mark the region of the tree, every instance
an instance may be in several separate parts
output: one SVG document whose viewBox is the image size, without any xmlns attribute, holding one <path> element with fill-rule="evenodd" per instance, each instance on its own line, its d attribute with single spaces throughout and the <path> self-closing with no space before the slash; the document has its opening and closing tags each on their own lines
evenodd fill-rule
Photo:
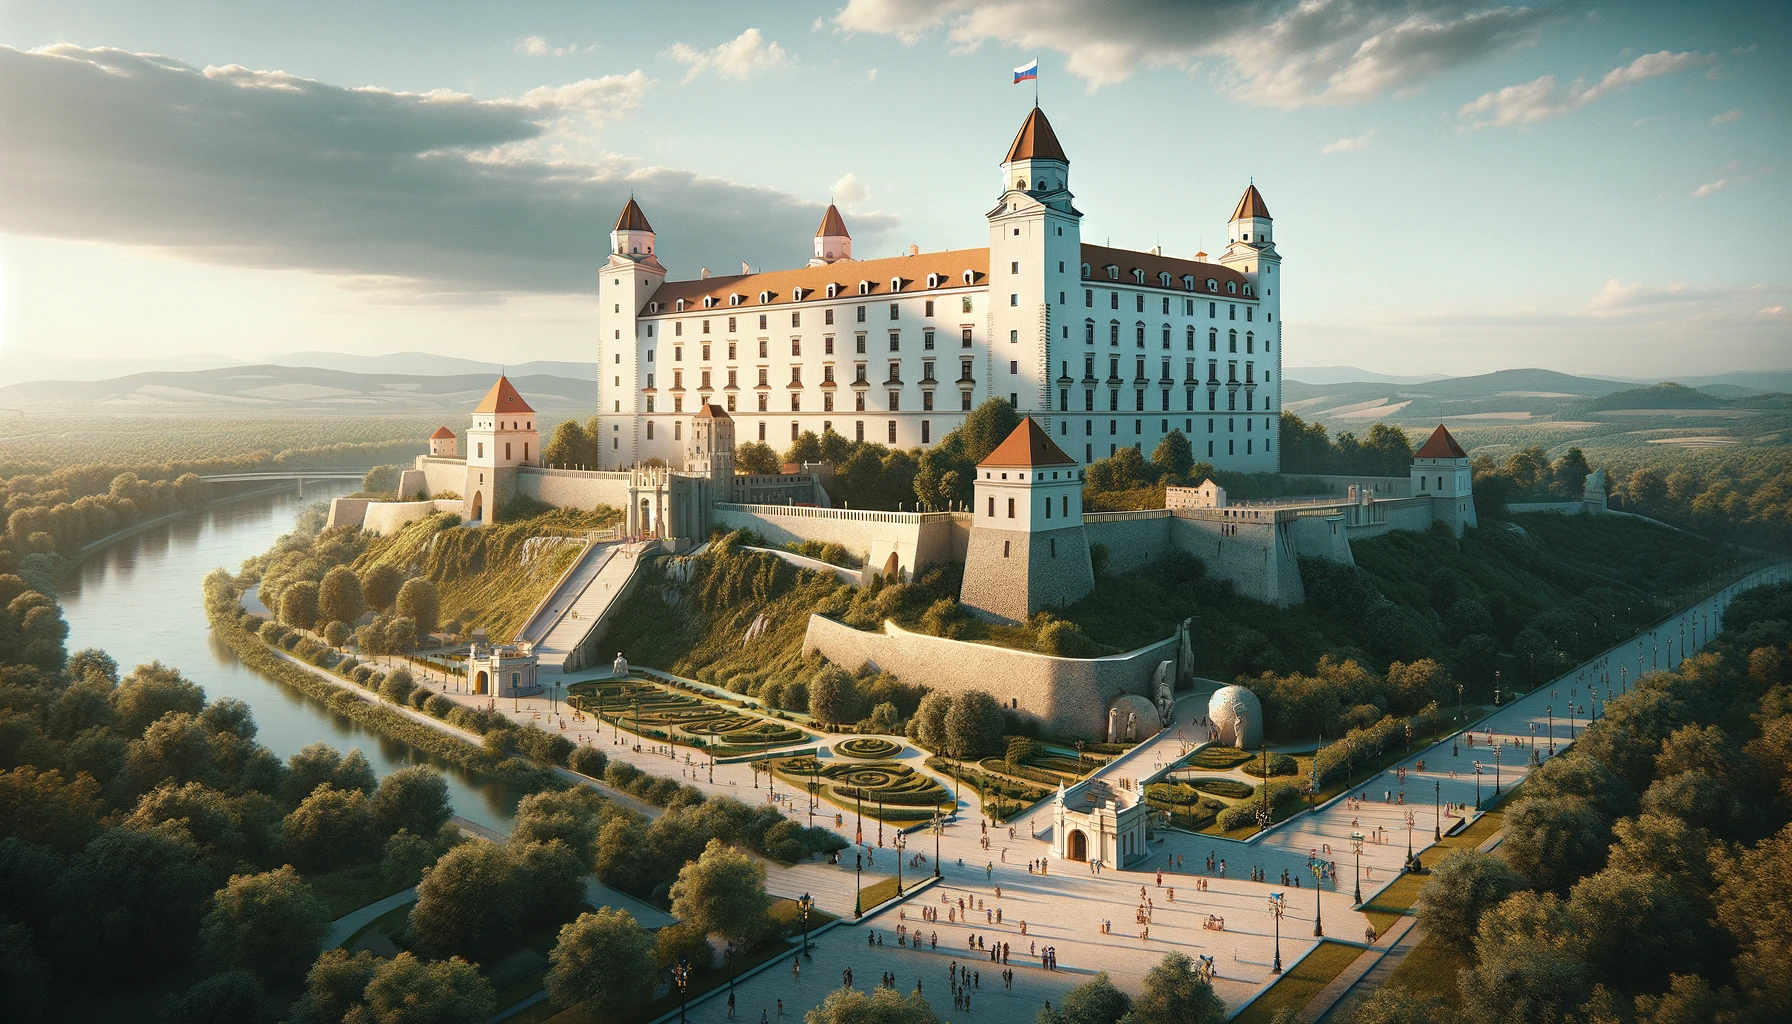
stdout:
<svg viewBox="0 0 1792 1024">
<path fill-rule="evenodd" d="M 331 647 L 340 649 L 346 645 L 353 636 L 353 632 L 347 624 L 339 620 L 335 620 L 328 623 L 323 630 L 323 636 L 325 640 Z"/>
<path fill-rule="evenodd" d="M 867 992 L 857 988 L 833 990 L 820 1005 L 812 1008 L 804 1016 L 805 1024 L 940 1024 L 940 1018 L 918 993 L 903 997 L 895 989 L 879 987 Z"/>
<path fill-rule="evenodd" d="M 737 472 L 758 475 L 771 475 L 779 472 L 780 464 L 777 452 L 762 442 L 748 442 L 737 446 L 735 453 L 735 464 Z"/>
<path fill-rule="evenodd" d="M 1193 448 L 1185 434 L 1180 429 L 1169 432 L 1156 446 L 1150 459 L 1157 473 L 1171 483 L 1182 482 L 1193 483 L 1189 473 L 1195 462 Z"/>
<path fill-rule="evenodd" d="M 440 606 L 439 594 L 435 585 L 431 580 L 419 576 L 405 581 L 396 598 L 396 611 L 400 617 L 412 619 L 419 637 L 435 632 L 439 626 Z"/>
<path fill-rule="evenodd" d="M 602 824 L 601 813 L 608 802 L 591 787 L 581 786 L 559 791 L 548 790 L 525 796 L 519 804 L 510 840 L 514 843 L 541 843 L 558 839 L 583 859 L 589 858 Z"/>
<path fill-rule="evenodd" d="M 1113 1024 L 1130 1011 L 1132 1002 L 1128 996 L 1113 985 L 1107 974 L 1104 970 L 1090 980 L 1076 987 L 1064 995 L 1058 1008 L 1047 1017 L 1047 1012 L 1042 1010 L 1037 1024 Z"/>
<path fill-rule="evenodd" d="M 511 950 L 519 928 L 517 903 L 522 887 L 515 864 L 504 849 L 488 842 L 472 841 L 451 849 L 425 874 L 418 886 L 418 899 L 410 918 L 410 931 L 419 948 L 432 953 L 465 953 L 481 963 Z"/>
<path fill-rule="evenodd" d="M 1608 821 L 1635 813 L 1638 806 L 1637 797 L 1622 778 L 1615 774 L 1600 761 L 1576 749 L 1549 759 L 1526 776 L 1524 792 L 1527 799 L 1560 798 L 1577 800 L 1597 812 Z"/>
<path fill-rule="evenodd" d="M 168 713 L 177 711 L 197 715 L 205 705 L 205 693 L 202 687 L 187 680 L 175 669 L 155 661 L 145 665 L 140 665 L 127 676 L 113 695 L 113 703 L 119 719 L 119 729 L 125 737 L 139 736 L 149 725 Z"/>
<path fill-rule="evenodd" d="M 414 652 L 418 646 L 419 634 L 416 622 L 400 615 L 391 619 L 386 624 L 383 632 L 384 646 L 389 654 L 408 654 Z"/>
<path fill-rule="evenodd" d="M 627 911 L 602 908 L 595 913 L 584 913 L 560 929 L 556 944 L 550 953 L 546 987 L 555 1006 L 565 1007 L 578 1003 L 585 1003 L 588 1015 L 603 1017 L 624 1015 L 642 1004 L 651 993 L 656 976 L 653 960 L 653 938 Z"/>
<path fill-rule="evenodd" d="M 582 878 L 591 871 L 588 859 L 577 855 L 562 841 L 554 839 L 544 842 L 507 844 L 505 850 L 516 866 L 520 895 L 518 907 L 523 927 L 557 926 L 577 915 L 586 895 Z"/>
<path fill-rule="evenodd" d="M 325 621 L 342 621 L 352 625 L 366 610 L 360 579 L 351 568 L 339 565 L 329 570 L 321 581 L 318 600 L 318 614 Z"/>
<path fill-rule="evenodd" d="M 325 870 L 366 855 L 374 839 L 373 820 L 365 794 L 358 790 L 342 790 L 328 782 L 320 785 L 285 818 L 283 829 L 287 849 L 302 867 Z"/>
<path fill-rule="evenodd" d="M 1370 991 L 1368 995 L 1351 1009 L 1344 1024 L 1454 1024 L 1455 1019 L 1442 999 L 1434 993 L 1420 993 L 1399 985 L 1384 985 Z"/>
<path fill-rule="evenodd" d="M 28 765 L 0 773 L 0 841 L 13 837 L 66 852 L 76 852 L 86 845 L 97 829 L 96 821 L 104 809 L 95 779 L 79 775 L 71 782 L 58 770 L 39 771 Z"/>
<path fill-rule="evenodd" d="M 408 952 L 401 952 L 394 959 L 379 964 L 365 989 L 364 999 L 372 1024 L 485 1024 L 496 1010 L 496 997 L 490 982 L 470 963 L 458 957 L 435 961 L 421 961 Z"/>
<path fill-rule="evenodd" d="M 1635 818 L 1620 819 L 1613 826 L 1614 840 L 1608 859 L 1609 869 L 1636 875 L 1651 874 L 1670 879 L 1699 895 L 1709 894 L 1715 885 L 1710 836 L 1675 817 L 1645 814 Z"/>
<path fill-rule="evenodd" d="M 768 914 L 770 900 L 765 891 L 765 866 L 741 852 L 712 837 L 698 860 L 684 864 L 670 890 L 673 915 L 708 934 L 722 935 L 742 948 L 752 945 L 769 927 Z"/>
<path fill-rule="evenodd" d="M 381 684 L 380 693 L 383 698 L 395 704 L 404 704 L 415 687 L 414 679 L 406 669 L 396 669 L 387 675 Z"/>
<path fill-rule="evenodd" d="M 308 630 L 313 628 L 317 621 L 318 584 L 308 581 L 300 581 L 288 587 L 282 592 L 279 605 L 279 621 L 286 625 Z"/>
<path fill-rule="evenodd" d="M 1739 946 L 1734 962 L 1738 985 L 1761 1007 L 1783 1017 L 1792 1013 L 1792 901 L 1784 897 L 1792 888 L 1792 823 L 1758 844 L 1723 863 L 1715 905 L 1718 920 Z"/>
<path fill-rule="evenodd" d="M 1675 817 L 1696 828 L 1702 828 L 1726 838 L 1740 814 L 1740 805 L 1733 791 L 1704 771 L 1688 771 L 1655 781 L 1644 794 L 1641 803 L 1642 810 L 1649 814 Z"/>
<path fill-rule="evenodd" d="M 786 452 L 783 459 L 784 463 L 793 463 L 799 466 L 808 463 L 819 462 L 821 457 L 819 437 L 812 430 L 804 430 L 797 438 Z"/>
<path fill-rule="evenodd" d="M 1196 972 L 1193 961 L 1183 952 L 1171 952 L 1149 971 L 1144 981 L 1144 990 L 1133 1005 L 1133 1015 L 1140 1024 L 1219 1024 L 1227 1018 L 1225 1005 L 1214 992 L 1211 983 Z"/>
<path fill-rule="evenodd" d="M 156 1019 L 157 1024 L 261 1024 L 277 1019 L 261 986 L 253 974 L 238 969 L 215 974 L 196 983 L 179 996 L 170 996 L 165 999 Z"/>
<path fill-rule="evenodd" d="M 946 745 L 949 751 L 957 758 L 974 758 L 995 753 L 1000 746 L 1004 717 L 1001 707 L 991 695 L 978 689 L 955 694 L 945 718 Z"/>
<path fill-rule="evenodd" d="M 181 786 L 163 784 L 140 798 L 132 814 L 124 822 L 129 827 L 152 828 L 166 822 L 176 822 L 197 843 L 230 862 L 243 850 L 245 839 L 238 827 L 232 803 L 227 794 L 198 782 L 191 782 Z"/>
<path fill-rule="evenodd" d="M 1634 875 L 1608 868 L 1574 884 L 1566 907 L 1576 931 L 1575 953 L 1589 965 L 1594 980 L 1622 990 L 1653 987 L 1673 970 L 1709 963 L 1712 958 L 1703 952 L 1714 947 L 1705 916 L 1691 905 L 1670 881 L 1654 874 Z"/>
<path fill-rule="evenodd" d="M 945 720 L 952 703 L 950 696 L 940 691 L 930 691 L 923 698 L 907 726 L 907 737 L 925 747 L 936 752 L 944 750 L 947 744 Z"/>
<path fill-rule="evenodd" d="M 340 948 L 324 950 L 307 973 L 305 992 L 293 1006 L 290 1015 L 290 1024 L 342 1024 L 350 1010 L 361 1005 L 363 994 L 381 962 L 370 951 L 362 950 L 352 954 Z"/>
<path fill-rule="evenodd" d="M 333 918 L 329 908 L 288 864 L 276 870 L 253 875 L 236 875 L 214 895 L 212 908 L 201 924 L 201 942 L 208 962 L 246 970 L 273 986 L 302 977 L 315 959 Z"/>
<path fill-rule="evenodd" d="M 45 978 L 49 967 L 38 954 L 31 928 L 26 924 L 12 921 L 0 912 L 0 1018 L 26 1024 L 42 1020 L 44 1010 L 47 1005 Z"/>
<path fill-rule="evenodd" d="M 1437 940 L 1462 952 L 1471 951 L 1481 915 L 1525 887 L 1525 878 L 1506 866 L 1502 858 L 1460 848 L 1446 855 L 1436 866 L 1420 892 L 1417 904 L 1418 916 L 1427 933 Z"/>
<path fill-rule="evenodd" d="M 1576 880 L 1602 867 L 1610 835 L 1608 827 L 1598 814 L 1580 801 L 1568 798 L 1528 798 L 1519 801 L 1506 816 L 1506 837 L 1501 847 L 1507 863 L 1541 889 L 1564 891 Z"/>
<path fill-rule="evenodd" d="M 1587 966 L 1572 953 L 1572 923 L 1562 903 L 1554 895 L 1522 891 L 1485 913 L 1475 942 L 1478 965 L 1459 974 L 1463 1018 L 1475 1024 L 1504 1024 L 1511 1021 L 1561 1023 L 1593 993 Z"/>
<path fill-rule="evenodd" d="M 597 465 L 596 451 L 597 447 L 596 441 L 577 420 L 565 420 L 556 426 L 549 442 L 540 453 L 543 465 L 576 468 L 591 468 Z"/>
<path fill-rule="evenodd" d="M 842 711 L 847 695 L 853 684 L 851 676 L 837 666 L 826 666 L 808 684 L 808 712 L 815 721 L 831 726 L 837 725 L 842 719 Z"/>
<path fill-rule="evenodd" d="M 397 568 L 384 562 L 376 562 L 362 570 L 360 582 L 363 599 L 367 607 L 381 613 L 389 611 L 395 602 L 404 578 Z"/>
<path fill-rule="evenodd" d="M 417 836 L 434 836 L 453 815 L 445 780 L 441 773 L 428 766 L 414 764 L 387 775 L 380 783 L 369 804 L 378 836 L 387 837 L 405 828 Z"/>
<path fill-rule="evenodd" d="M 1364 453 L 1369 462 L 1364 467 L 1376 475 L 1405 477 L 1409 474 L 1414 454 L 1414 450 L 1404 429 L 1385 423 L 1375 423 L 1371 428 L 1364 446 Z"/>
<path fill-rule="evenodd" d="M 214 882 L 203 852 L 176 824 L 164 824 L 152 829 L 108 828 L 69 861 L 69 866 L 49 892 L 49 902 L 59 913 L 52 926 L 67 957 L 108 964 L 108 970 L 134 979 L 152 976 L 183 960 L 189 953 Z"/>
</svg>

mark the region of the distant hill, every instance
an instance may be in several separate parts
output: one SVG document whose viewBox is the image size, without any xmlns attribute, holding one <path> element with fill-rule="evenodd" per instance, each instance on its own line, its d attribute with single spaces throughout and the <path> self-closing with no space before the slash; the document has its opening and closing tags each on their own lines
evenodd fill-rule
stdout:
<svg viewBox="0 0 1792 1024">
<path fill-rule="evenodd" d="M 1732 404 L 1725 399 L 1675 382 L 1665 382 L 1648 387 L 1619 391 L 1604 395 L 1586 404 L 1585 409 L 1589 412 L 1620 410 L 1676 409 L 1705 409 L 1725 407 Z"/>
<path fill-rule="evenodd" d="M 1448 375 L 1432 374 L 1412 376 L 1391 375 L 1367 370 L 1352 366 L 1308 366 L 1304 367 L 1283 367 L 1284 379 L 1290 378 L 1312 384 L 1325 384 L 1347 382 L 1419 383 L 1442 379 Z"/>
<path fill-rule="evenodd" d="M 139 414 L 273 413 L 428 414 L 463 417 L 492 386 L 496 371 L 447 375 L 348 372 L 341 370 L 264 364 L 189 371 L 154 371 L 95 381 L 37 381 L 0 387 L 0 407 L 40 413 L 82 411 Z M 584 415 L 595 407 L 593 382 L 549 374 L 511 374 L 512 381 L 537 411 L 556 417 Z"/>
</svg>

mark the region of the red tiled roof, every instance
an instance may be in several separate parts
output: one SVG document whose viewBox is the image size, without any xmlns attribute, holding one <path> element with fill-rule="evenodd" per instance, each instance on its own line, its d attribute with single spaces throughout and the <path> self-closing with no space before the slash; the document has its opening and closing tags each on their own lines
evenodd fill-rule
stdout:
<svg viewBox="0 0 1792 1024">
<path fill-rule="evenodd" d="M 1001 468 L 1075 465 L 1077 461 L 1064 452 L 1032 417 L 1027 416 L 993 452 L 979 463 L 978 467 L 996 467 Z"/>
<path fill-rule="evenodd" d="M 1048 159 L 1068 163 L 1069 161 L 1042 110 L 1036 106 L 1030 112 L 1013 141 L 1004 162 L 1035 159 Z"/>
<path fill-rule="evenodd" d="M 1110 264 L 1116 266 L 1120 273 L 1119 284 L 1137 286 L 1132 270 L 1137 269 L 1145 271 L 1145 286 L 1161 287 L 1158 276 L 1161 271 L 1171 274 L 1171 290 L 1185 291 L 1181 278 L 1187 274 L 1195 279 L 1195 293 L 1201 295 L 1228 295 L 1244 298 L 1242 290 L 1248 279 L 1239 271 L 1217 264 L 1157 255 L 1084 243 L 1081 247 L 1081 258 L 1090 268 L 1089 282 L 1099 283 L 1109 281 L 1102 269 Z M 1219 292 L 1209 292 L 1205 282 L 1210 278 L 1218 282 Z M 1239 291 L 1231 294 L 1225 290 L 1229 282 L 1239 284 Z"/>
<path fill-rule="evenodd" d="M 455 439 L 456 433 L 446 426 L 440 426 L 431 436 L 430 440 L 449 439 Z"/>
<path fill-rule="evenodd" d="M 816 233 L 816 237 L 831 236 L 851 237 L 835 204 L 830 204 L 827 209 Z"/>
<path fill-rule="evenodd" d="M 862 279 L 870 284 L 869 296 L 888 296 L 891 278 L 902 278 L 905 290 L 925 290 L 928 274 L 937 274 L 944 278 L 941 288 L 964 288 L 963 271 L 972 270 L 974 285 L 986 283 L 988 263 L 987 247 L 858 261 L 846 260 L 819 266 L 681 281 L 667 281 L 650 296 L 659 307 L 656 314 L 649 314 L 646 306 L 641 312 L 646 315 L 661 315 L 675 311 L 677 299 L 686 299 L 686 312 L 719 312 L 758 305 L 760 291 L 770 292 L 770 304 L 790 304 L 793 289 L 802 288 L 804 300 L 824 298 L 828 283 L 837 284 L 840 298 L 858 295 L 858 284 Z M 729 307 L 726 302 L 731 294 L 743 294 L 742 307 Z M 700 301 L 706 296 L 716 298 L 714 309 L 704 311 Z"/>
<path fill-rule="evenodd" d="M 642 210 L 635 200 L 631 197 L 621 213 L 613 230 L 619 231 L 630 230 L 653 231 Z"/>
<path fill-rule="evenodd" d="M 1457 459 L 1468 458 L 1466 453 L 1441 423 L 1426 442 L 1415 454 L 1415 458 L 1444 459 Z"/>
<path fill-rule="evenodd" d="M 1263 198 L 1252 183 L 1241 198 L 1232 215 L 1231 220 L 1235 221 L 1244 218 L 1253 218 L 1272 219 Z"/>
<path fill-rule="evenodd" d="M 713 403 L 704 403 L 694 418 L 701 419 L 731 420 L 731 416 L 720 406 Z"/>
<path fill-rule="evenodd" d="M 502 375 L 472 412 L 476 413 L 530 413 L 534 411 L 522 398 L 505 376 Z"/>
</svg>

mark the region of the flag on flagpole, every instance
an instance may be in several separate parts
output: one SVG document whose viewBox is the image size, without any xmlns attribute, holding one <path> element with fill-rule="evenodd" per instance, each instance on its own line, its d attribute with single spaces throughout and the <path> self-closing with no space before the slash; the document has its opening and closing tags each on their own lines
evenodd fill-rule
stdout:
<svg viewBox="0 0 1792 1024">
<path fill-rule="evenodd" d="M 1014 69 L 1014 77 L 1013 82 L 1017 84 L 1029 80 L 1037 80 L 1038 74 L 1038 61 L 1036 57 L 1027 64 Z"/>
</svg>

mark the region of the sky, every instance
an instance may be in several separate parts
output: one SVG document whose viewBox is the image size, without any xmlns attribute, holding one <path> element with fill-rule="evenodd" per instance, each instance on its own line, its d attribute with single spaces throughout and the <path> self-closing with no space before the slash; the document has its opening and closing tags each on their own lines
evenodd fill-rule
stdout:
<svg viewBox="0 0 1792 1024">
<path fill-rule="evenodd" d="M 1011 69 L 1039 58 L 1038 98 L 1068 153 L 1085 240 L 1185 256 L 1224 247 L 1227 215 L 1253 179 L 1276 218 L 1289 366 L 1355 365 L 1380 372 L 1470 374 L 1517 366 L 1655 379 L 1792 366 L 1792 6 L 1782 2 L 1705 4 L 1343 0 L 837 0 L 833 3 L 163 3 L 0 0 L 0 356 L 251 359 L 289 351 L 426 352 L 496 361 L 589 360 L 595 343 L 595 283 L 617 212 L 632 193 L 644 206 L 672 276 L 801 265 L 826 202 L 839 202 L 861 257 L 987 245 L 986 213 L 1001 193 L 997 164 L 1035 96 Z"/>
</svg>

